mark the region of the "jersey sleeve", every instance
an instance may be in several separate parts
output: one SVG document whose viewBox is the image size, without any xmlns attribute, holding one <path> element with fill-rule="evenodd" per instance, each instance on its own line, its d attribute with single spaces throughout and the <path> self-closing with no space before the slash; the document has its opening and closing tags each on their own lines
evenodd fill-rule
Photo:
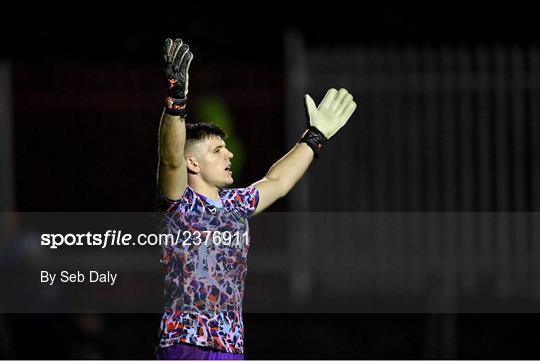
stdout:
<svg viewBox="0 0 540 362">
<path fill-rule="evenodd" d="M 192 209 L 195 198 L 195 193 L 191 187 L 187 186 L 185 190 L 183 195 L 177 200 L 172 200 L 165 197 L 162 193 L 158 191 L 157 197 L 156 204 L 158 211 L 165 212 L 187 212 Z"/>
<path fill-rule="evenodd" d="M 248 217 L 252 216 L 256 209 L 259 201 L 259 192 L 257 188 L 253 185 L 245 188 L 234 189 L 234 198 L 236 206 Z"/>
</svg>

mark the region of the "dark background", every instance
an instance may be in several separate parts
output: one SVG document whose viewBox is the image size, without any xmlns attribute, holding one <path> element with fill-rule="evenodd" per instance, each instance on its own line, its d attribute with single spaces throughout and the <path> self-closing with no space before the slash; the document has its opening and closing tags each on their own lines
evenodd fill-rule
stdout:
<svg viewBox="0 0 540 362">
<path fill-rule="evenodd" d="M 538 44 L 536 11 L 517 2 L 505 5 L 440 2 L 428 6 L 395 2 L 349 4 L 330 3 L 305 5 L 305 10 L 292 9 L 292 4 L 255 4 L 237 8 L 226 6 L 187 7 L 179 4 L 154 11 L 134 10 L 133 5 L 114 10 L 85 6 L 70 12 L 23 11 L 2 15 L 0 57 L 9 61 L 12 67 L 15 173 L 15 206 L 17 211 L 149 211 L 153 210 L 158 125 L 162 102 L 160 55 L 163 38 L 178 35 L 190 44 L 195 55 L 190 82 L 190 105 L 194 107 L 206 95 L 218 95 L 230 108 L 238 132 L 247 150 L 244 170 L 236 185 L 246 185 L 261 177 L 272 163 L 291 147 L 284 141 L 284 36 L 288 29 L 298 30 L 308 46 L 338 47 L 352 45 L 450 45 L 505 44 L 526 46 Z M 538 358 L 536 326 L 539 320 L 536 315 L 442 315 L 418 314 L 326 315 L 246 314 L 246 358 L 418 359 L 427 358 Z M 152 358 L 160 316 L 156 315 L 3 315 L 0 352 L 8 358 Z M 271 210 L 287 211 L 292 207 L 282 199 Z"/>
</svg>

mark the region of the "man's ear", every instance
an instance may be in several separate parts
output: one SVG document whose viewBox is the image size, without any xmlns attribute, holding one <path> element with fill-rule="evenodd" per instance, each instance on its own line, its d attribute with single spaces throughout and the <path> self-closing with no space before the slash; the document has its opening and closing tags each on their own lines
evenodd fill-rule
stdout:
<svg viewBox="0 0 540 362">
<path fill-rule="evenodd" d="M 191 156 L 186 158 L 186 164 L 188 172 L 188 173 L 197 174 L 200 170 L 198 163 L 195 157 L 194 157 Z"/>
</svg>

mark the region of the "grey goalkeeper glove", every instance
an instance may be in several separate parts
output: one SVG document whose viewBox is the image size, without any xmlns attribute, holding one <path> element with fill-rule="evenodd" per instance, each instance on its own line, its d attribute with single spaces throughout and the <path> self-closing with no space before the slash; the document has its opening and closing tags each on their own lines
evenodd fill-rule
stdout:
<svg viewBox="0 0 540 362">
<path fill-rule="evenodd" d="M 353 100 L 353 96 L 345 89 L 337 90 L 331 87 L 327 92 L 324 98 L 321 102 L 318 107 L 309 95 L 305 94 L 305 104 L 310 126 L 303 136 L 300 142 L 304 142 L 313 149 L 316 158 L 318 158 L 318 153 L 327 140 L 331 138 L 339 129 L 345 125 L 354 112 L 357 105 Z"/>
<path fill-rule="evenodd" d="M 193 54 L 189 50 L 188 44 L 183 44 L 181 39 L 170 40 L 168 37 L 165 41 L 163 50 L 164 56 L 164 70 L 166 81 L 167 94 L 165 111 L 169 114 L 177 116 L 185 117 L 186 113 L 186 108 L 189 76 L 188 72 L 190 64 L 193 58 Z"/>
</svg>

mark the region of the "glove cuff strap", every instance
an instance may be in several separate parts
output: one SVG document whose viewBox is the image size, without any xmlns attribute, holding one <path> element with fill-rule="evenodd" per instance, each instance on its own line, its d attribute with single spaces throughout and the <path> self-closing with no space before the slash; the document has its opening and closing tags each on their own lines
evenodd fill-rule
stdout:
<svg viewBox="0 0 540 362">
<path fill-rule="evenodd" d="M 319 131 L 316 127 L 310 126 L 303 135 L 299 142 L 301 143 L 304 142 L 313 150 L 315 159 L 319 159 L 319 152 L 327 141 L 327 139 L 322 132 Z"/>
<path fill-rule="evenodd" d="M 176 116 L 180 116 L 184 118 L 185 118 L 187 111 L 186 107 L 187 103 L 187 97 L 182 98 L 178 99 L 180 98 L 167 97 L 166 100 L 165 112 L 170 115 Z"/>
</svg>

